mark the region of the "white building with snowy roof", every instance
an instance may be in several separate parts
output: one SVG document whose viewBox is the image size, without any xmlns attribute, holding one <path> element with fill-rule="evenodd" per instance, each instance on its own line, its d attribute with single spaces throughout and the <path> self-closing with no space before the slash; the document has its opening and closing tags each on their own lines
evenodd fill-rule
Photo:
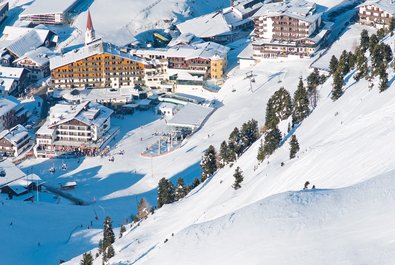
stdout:
<svg viewBox="0 0 395 265">
<path fill-rule="evenodd" d="M 15 95 L 22 91 L 26 82 L 27 78 L 27 72 L 24 68 L 20 67 L 10 67 L 0 66 L 0 95 L 4 96 Z"/>
<path fill-rule="evenodd" d="M 200 43 L 195 43 L 188 45 L 180 45 L 167 48 L 149 49 L 138 49 L 130 51 L 130 53 L 136 56 L 150 60 L 154 59 L 163 65 L 168 76 L 176 75 L 184 72 L 189 75 L 200 77 L 204 79 L 222 79 L 227 67 L 227 56 L 230 48 L 214 42 L 204 42 Z"/>
<path fill-rule="evenodd" d="M 261 0 L 259 1 L 246 1 L 234 2 L 232 6 L 224 9 L 191 19 L 176 25 L 179 31 L 183 34 L 192 34 L 206 41 L 212 41 L 220 43 L 227 43 L 245 36 L 247 29 L 253 29 L 253 22 L 251 16 L 261 7 L 266 3 L 273 1 L 271 0 Z"/>
<path fill-rule="evenodd" d="M 18 67 L 22 67 L 27 70 L 27 75 L 30 80 L 35 81 L 45 78 L 45 77 L 49 77 L 50 73 L 49 62 L 49 58 L 55 56 L 55 53 L 51 50 L 45 47 L 39 47 L 39 48 L 29 51 L 23 55 L 13 62 L 14 65 Z"/>
<path fill-rule="evenodd" d="M 319 10 L 318 6 L 313 2 L 302 0 L 291 0 L 275 3 L 270 3 L 263 6 L 253 15 L 255 24 L 253 45 L 254 57 L 259 60 L 261 58 L 271 58 L 286 57 L 290 55 L 303 56 L 310 56 L 315 53 L 326 40 L 330 31 L 329 24 L 322 26 L 322 20 L 323 10 Z"/>
<path fill-rule="evenodd" d="M 183 107 L 167 122 L 167 126 L 171 128 L 171 130 L 181 131 L 185 131 L 189 133 L 193 133 L 199 129 L 214 111 L 216 109 L 209 107 L 192 103 L 188 103 Z"/>
<path fill-rule="evenodd" d="M 57 104 L 50 109 L 49 115 L 46 121 L 36 133 L 36 144 L 34 152 L 37 156 L 42 157 L 55 156 L 66 153 L 79 152 L 83 152 L 89 155 L 93 155 L 99 152 L 108 141 L 115 133 L 111 128 L 110 118 L 113 112 L 112 110 L 100 104 L 93 102 L 87 101 L 77 105 L 69 104 Z"/>
<path fill-rule="evenodd" d="M 28 21 L 34 24 L 64 24 L 68 22 L 69 13 L 72 9 L 76 5 L 81 1 L 79 0 L 36 0 L 23 11 L 19 17 L 21 21 Z"/>
<path fill-rule="evenodd" d="M 14 127 L 10 129 L 3 130 L 0 134 L 0 154 L 7 156 L 16 157 L 20 155 L 20 154 L 31 146 L 31 138 L 26 128 L 19 124 Z"/>
<path fill-rule="evenodd" d="M 393 21 L 395 14 L 395 0 L 367 0 L 358 6 L 359 18 L 360 23 L 366 25 L 373 26 L 379 28 L 388 28 L 390 25 L 392 19 Z"/>
</svg>

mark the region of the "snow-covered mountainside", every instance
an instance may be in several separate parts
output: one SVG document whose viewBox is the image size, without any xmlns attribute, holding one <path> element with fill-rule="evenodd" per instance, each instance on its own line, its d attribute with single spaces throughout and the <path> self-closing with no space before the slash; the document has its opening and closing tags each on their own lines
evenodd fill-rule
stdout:
<svg viewBox="0 0 395 265">
<path fill-rule="evenodd" d="M 392 247 L 393 234 L 383 225 L 391 220 L 395 188 L 393 183 L 395 158 L 393 131 L 395 131 L 395 101 L 394 76 L 392 70 L 389 75 L 390 88 L 381 94 L 377 87 L 369 89 L 366 79 L 356 83 L 351 75 L 346 77 L 345 94 L 335 103 L 329 98 L 333 80 L 329 80 L 320 88 L 320 101 L 316 109 L 295 131 L 302 149 L 296 159 L 289 160 L 289 145 L 287 140 L 270 158 L 259 165 L 256 157 L 259 145 L 259 140 L 241 157 L 231 169 L 227 166 L 181 201 L 163 207 L 138 226 L 127 230 L 126 234 L 114 244 L 116 256 L 110 260 L 111 264 L 258 264 L 262 262 L 278 264 L 391 264 L 394 254 Z M 256 74 L 256 81 L 251 88 L 243 70 L 235 71 L 216 98 L 223 103 L 206 124 L 185 146 L 167 158 L 175 156 L 190 161 L 192 153 L 201 152 L 210 144 L 219 145 L 220 141 L 226 139 L 233 126 L 252 118 L 262 122 L 268 97 L 282 85 L 293 93 L 300 75 L 306 77 L 310 60 L 286 60 L 282 62 L 264 62 L 248 70 Z M 244 173 L 242 188 L 236 191 L 231 186 L 234 181 L 233 174 L 236 166 L 240 166 Z M 301 190 L 307 180 L 319 189 L 313 192 L 291 192 L 275 195 L 292 190 Z M 78 264 L 81 257 L 77 257 L 68 264 Z M 162 164 L 164 172 L 170 169 Z M 375 180 L 358 184 L 373 178 Z M 286 129 L 286 122 L 281 126 Z M 338 190 L 353 185 L 357 186 Z M 211 133 L 212 137 L 206 138 Z"/>
</svg>

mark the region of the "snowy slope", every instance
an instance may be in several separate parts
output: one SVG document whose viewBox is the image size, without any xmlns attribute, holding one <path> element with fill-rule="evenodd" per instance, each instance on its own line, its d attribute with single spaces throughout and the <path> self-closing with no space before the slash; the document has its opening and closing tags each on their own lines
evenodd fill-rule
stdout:
<svg viewBox="0 0 395 265">
<path fill-rule="evenodd" d="M 393 264 L 395 231 L 393 228 L 383 229 L 384 224 L 391 224 L 394 217 L 395 203 L 395 171 L 353 187 L 336 190 L 324 190 L 289 192 L 273 196 L 250 205 L 240 210 L 211 221 L 190 226 L 173 237 L 155 253 L 152 259 L 148 259 L 142 264 L 187 264 L 191 265 L 206 264 L 246 264 L 250 265 L 257 264 L 287 265 L 294 264 L 389 264 Z"/>
<path fill-rule="evenodd" d="M 194 17 L 220 9 L 229 5 L 229 1 L 225 0 L 217 0 L 213 1 L 207 0 L 131 0 L 112 0 L 110 6 L 107 0 L 94 0 L 90 7 L 93 24 L 95 28 L 97 36 L 120 45 L 132 42 L 135 35 L 143 31 L 159 28 L 168 28 L 170 20 L 183 20 L 187 17 Z M 86 21 L 86 12 L 79 15 L 73 25 L 85 33 Z M 83 35 L 74 42 L 83 41 Z"/>
<path fill-rule="evenodd" d="M 292 190 L 300 190 L 307 179 L 319 188 L 334 189 L 357 184 L 382 174 L 392 174 L 395 163 L 394 141 L 392 134 L 395 129 L 395 94 L 393 73 L 390 73 L 391 86 L 385 93 L 379 93 L 377 87 L 369 91 L 365 79 L 354 85 L 352 77 L 348 77 L 345 94 L 335 103 L 329 97 L 331 86 L 330 79 L 320 90 L 320 104 L 295 132 L 302 148 L 296 159 L 289 161 L 289 147 L 287 142 L 270 158 L 254 170 L 257 165 L 256 156 L 259 143 L 254 144 L 237 162 L 244 172 L 245 179 L 240 190 L 234 191 L 231 187 L 234 168 L 224 168 L 211 180 L 196 190 L 184 200 L 164 207 L 139 226 L 115 243 L 116 257 L 111 260 L 111 264 L 160 264 L 169 257 L 169 253 L 186 253 L 184 257 L 198 254 L 192 249 L 208 244 L 208 248 L 218 248 L 227 241 L 230 251 L 221 252 L 223 257 L 236 252 L 230 245 L 238 234 L 230 229 L 223 233 L 221 224 L 235 211 L 250 211 L 244 207 L 258 207 L 256 203 L 272 195 Z M 202 131 L 193 137 L 188 144 L 178 151 L 177 156 L 187 160 L 191 159 L 189 149 L 196 145 L 196 151 L 204 147 L 197 142 L 204 140 L 207 147 L 211 143 L 219 145 L 221 138 L 226 139 L 232 125 L 253 117 L 262 122 L 267 98 L 281 85 L 293 92 L 299 75 L 307 76 L 305 70 L 309 61 L 289 60 L 285 62 L 265 62 L 252 69 L 256 75 L 256 83 L 251 91 L 242 71 L 236 71 L 217 97 L 225 105 L 215 112 Z M 325 251 L 321 247 L 336 241 L 346 229 L 345 224 L 360 220 L 357 210 L 364 201 L 359 204 L 346 206 L 346 210 L 339 213 L 346 213 L 350 207 L 350 216 L 342 220 L 326 219 L 331 212 L 327 210 L 303 218 L 313 218 L 311 226 L 321 221 L 321 227 L 332 226 L 326 235 L 332 235 L 332 241 L 320 241 L 317 251 Z M 345 251 L 343 257 L 344 263 L 340 260 L 335 264 L 370 264 L 369 255 L 363 256 L 363 260 L 358 260 L 360 246 L 369 246 L 380 240 L 373 237 L 378 233 L 382 235 L 387 230 L 370 230 L 365 234 L 366 240 L 359 245 L 355 242 L 358 238 L 345 238 L 344 245 L 351 244 Z M 266 231 L 259 230 L 262 225 L 259 218 L 268 218 L 264 215 L 249 219 L 252 223 L 246 223 L 252 234 L 260 232 L 266 237 Z M 385 244 L 381 253 L 372 248 L 373 258 L 386 257 L 381 263 L 388 264 L 394 255 Z M 283 239 L 293 235 L 288 231 L 284 237 L 268 237 L 274 242 L 278 242 L 283 250 L 291 246 Z M 241 257 L 249 256 L 252 262 L 260 260 L 261 253 L 251 247 L 251 252 L 241 253 Z M 334 191 L 333 199 L 323 203 L 325 209 L 337 209 L 337 196 Z M 300 237 L 292 246 L 299 246 L 308 239 L 310 234 L 301 228 Z M 359 201 L 362 196 L 358 193 L 352 194 L 343 201 Z M 355 233 L 367 229 L 370 219 L 356 227 Z M 319 200 L 319 196 L 326 193 L 317 192 L 308 196 L 305 200 Z M 317 264 L 318 256 L 313 256 L 311 260 L 303 260 L 302 264 Z M 283 228 L 293 231 L 310 224 L 301 222 L 300 225 Z M 165 239 L 172 241 L 173 232 L 177 241 L 176 246 L 164 244 Z M 210 252 L 201 258 L 207 262 L 214 255 Z M 281 216 L 286 223 L 292 223 L 292 216 Z M 380 222 L 373 225 L 380 228 L 379 224 L 391 217 L 384 215 Z M 390 207 L 391 201 L 385 200 L 382 207 Z M 207 132 L 214 133 L 213 137 L 203 139 Z M 172 260 L 172 264 L 186 264 L 181 258 L 180 262 Z M 392 201 L 394 192 L 386 190 Z M 293 207 L 285 202 L 278 207 Z M 311 238 L 319 238 L 319 233 L 311 234 Z M 299 249 L 308 256 L 308 248 Z M 165 166 L 163 174 L 168 174 L 169 168 Z M 259 240 L 262 238 L 252 236 L 250 240 Z M 184 244 L 186 249 L 174 249 Z M 78 264 L 78 258 L 69 263 Z M 367 211 L 373 211 L 374 207 L 367 207 Z M 213 239 L 216 235 L 220 236 L 219 241 Z M 163 160 L 158 160 L 161 165 L 166 165 Z M 196 259 L 196 264 L 201 264 L 202 260 Z M 294 255 L 298 249 L 290 249 Z M 146 182 L 135 185 L 142 187 Z M 127 192 L 136 191 L 134 187 Z M 339 249 L 334 247 L 333 254 Z M 281 161 L 286 164 L 281 168 Z M 266 251 L 270 252 L 269 246 Z"/>
</svg>

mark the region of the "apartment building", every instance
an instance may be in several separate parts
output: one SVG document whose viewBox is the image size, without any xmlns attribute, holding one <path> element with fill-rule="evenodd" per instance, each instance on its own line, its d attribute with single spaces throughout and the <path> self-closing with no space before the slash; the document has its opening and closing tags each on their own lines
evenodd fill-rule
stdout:
<svg viewBox="0 0 395 265">
<path fill-rule="evenodd" d="M 6 129 L 9 129 L 13 127 L 26 121 L 27 117 L 27 112 L 16 98 L 11 96 L 7 96 L 5 97 L 0 97 L 0 132 Z"/>
<path fill-rule="evenodd" d="M 36 0 L 29 6 L 24 10 L 20 16 L 20 21 L 28 21 L 34 24 L 44 24 L 49 25 L 64 24 L 68 22 L 69 13 L 71 9 L 81 1 L 79 0 L 63 0 L 59 1 L 49 0 Z"/>
<path fill-rule="evenodd" d="M 265 4 L 254 16 L 254 23 L 255 27 L 253 44 L 254 58 L 271 58 L 286 57 L 290 55 L 305 56 L 311 56 L 320 46 L 325 40 L 329 32 L 329 28 L 322 25 L 322 12 L 317 11 L 317 4 L 303 0 L 289 0 L 281 2 Z"/>
<path fill-rule="evenodd" d="M 0 133 L 0 154 L 7 156 L 16 157 L 18 156 L 31 145 L 30 142 L 31 138 L 26 128 L 19 124 L 14 127 L 8 130 L 8 128 Z"/>
<path fill-rule="evenodd" d="M 111 122 L 110 118 L 113 112 L 111 109 L 94 102 L 87 101 L 77 105 L 69 104 L 57 104 L 50 109 L 49 115 L 46 121 L 36 133 L 36 144 L 34 152 L 37 157 L 51 157 L 59 155 L 78 152 L 88 155 L 96 155 L 111 138 L 115 134 L 111 127 Z"/>
<path fill-rule="evenodd" d="M 132 87 L 144 84 L 144 70 L 146 61 L 121 51 L 119 47 L 103 41 L 99 39 L 79 49 L 76 49 L 63 55 L 54 57 L 50 59 L 50 66 L 52 81 L 51 87 L 64 89 L 71 88 L 82 88 L 86 87 L 95 88 L 109 88 Z"/>
<path fill-rule="evenodd" d="M 395 0 L 369 0 L 358 6 L 359 16 L 359 20 L 361 24 L 373 26 L 377 28 L 388 28 L 390 24 L 392 19 L 394 19 L 395 11 Z"/>
</svg>

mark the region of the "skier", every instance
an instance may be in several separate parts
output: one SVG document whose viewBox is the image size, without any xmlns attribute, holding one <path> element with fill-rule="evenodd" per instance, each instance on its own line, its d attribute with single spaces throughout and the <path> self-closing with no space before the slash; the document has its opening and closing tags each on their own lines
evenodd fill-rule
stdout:
<svg viewBox="0 0 395 265">
<path fill-rule="evenodd" d="M 304 185 L 303 191 L 304 190 L 308 189 L 308 185 L 311 183 L 308 181 L 306 181 Z"/>
</svg>

